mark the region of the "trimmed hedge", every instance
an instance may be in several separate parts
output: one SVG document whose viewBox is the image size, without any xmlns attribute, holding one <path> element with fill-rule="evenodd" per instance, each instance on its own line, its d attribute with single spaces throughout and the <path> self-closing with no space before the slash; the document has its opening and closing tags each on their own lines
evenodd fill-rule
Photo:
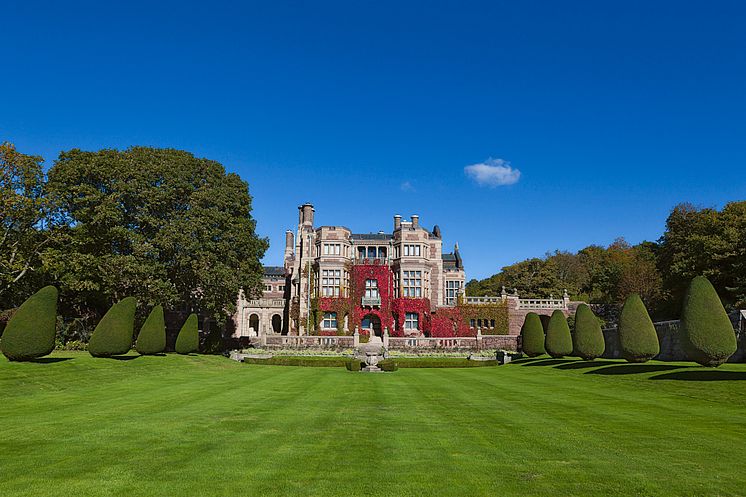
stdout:
<svg viewBox="0 0 746 497">
<path fill-rule="evenodd" d="M 88 350 L 93 357 L 107 357 L 125 354 L 132 348 L 135 313 L 137 302 L 134 297 L 127 297 L 112 306 L 97 325 L 89 341 Z"/>
<path fill-rule="evenodd" d="M 388 360 L 381 361 L 378 365 L 378 366 L 382 371 L 387 372 L 393 372 L 398 370 L 399 368 L 397 361 L 392 360 L 390 359 L 386 359 Z"/>
<path fill-rule="evenodd" d="M 552 314 L 550 318 L 545 340 L 545 348 L 547 353 L 554 358 L 560 358 L 572 354 L 573 350 L 573 345 L 569 327 L 567 320 L 564 314 L 561 310 L 557 309 Z"/>
<path fill-rule="evenodd" d="M 522 349 L 525 354 L 530 357 L 536 357 L 546 353 L 544 344 L 545 340 L 544 331 L 541 320 L 537 313 L 529 312 L 526 316 L 521 329 L 522 345 Z"/>
<path fill-rule="evenodd" d="M 153 309 L 144 323 L 138 335 L 135 347 L 138 353 L 142 355 L 152 355 L 160 353 L 164 351 L 166 346 L 166 337 L 164 315 L 162 306 L 158 305 Z"/>
<path fill-rule="evenodd" d="M 175 351 L 180 354 L 188 354 L 194 352 L 198 352 L 199 348 L 199 341 L 198 318 L 195 313 L 190 314 L 180 330 L 175 345 Z"/>
<path fill-rule="evenodd" d="M 349 358 L 340 356 L 329 357 L 309 356 L 275 356 L 267 359 L 245 358 L 243 362 L 249 364 L 285 366 L 325 367 L 348 367 L 349 362 L 353 362 Z"/>
<path fill-rule="evenodd" d="M 351 359 L 346 362 L 346 368 L 348 371 L 352 371 L 359 372 L 362 368 L 362 363 L 360 360 L 356 359 Z"/>
<path fill-rule="evenodd" d="M 7 324 L 0 341 L 0 348 L 5 356 L 12 361 L 23 361 L 47 355 L 54 350 L 56 329 L 56 318 L 58 291 L 54 286 L 46 286 L 28 298 L 17 310 Z"/>
<path fill-rule="evenodd" d="M 357 362 L 361 369 L 362 365 L 361 361 L 339 356 L 331 357 L 309 356 L 276 356 L 266 359 L 245 358 L 243 362 L 249 364 L 288 366 L 327 367 L 344 367 L 355 371 L 353 362 Z M 466 359 L 440 358 L 402 358 L 398 357 L 394 359 L 387 359 L 378 364 L 393 360 L 399 368 L 462 368 L 496 366 L 499 364 L 496 360 L 476 361 Z"/>
<path fill-rule="evenodd" d="M 578 306 L 575 315 L 575 332 L 572 336 L 573 344 L 573 354 L 585 360 L 592 360 L 603 355 L 605 348 L 605 343 L 600 322 L 587 304 L 582 304 Z"/>
<path fill-rule="evenodd" d="M 619 317 L 618 333 L 622 357 L 629 362 L 638 363 L 645 362 L 660 354 L 660 346 L 655 328 L 646 308 L 639 295 L 633 294 L 626 299 Z"/>
<path fill-rule="evenodd" d="M 697 276 L 691 281 L 684 299 L 680 325 L 682 345 L 689 359 L 704 366 L 716 367 L 727 361 L 737 350 L 737 342 L 734 329 L 720 300 L 715 289 L 708 279 L 702 276 Z"/>
</svg>

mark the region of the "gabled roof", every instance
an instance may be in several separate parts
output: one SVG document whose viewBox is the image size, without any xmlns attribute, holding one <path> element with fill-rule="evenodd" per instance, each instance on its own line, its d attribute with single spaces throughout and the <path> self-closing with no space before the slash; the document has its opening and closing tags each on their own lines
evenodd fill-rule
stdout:
<svg viewBox="0 0 746 497">
<path fill-rule="evenodd" d="M 285 268 L 280 266 L 263 266 L 263 274 L 266 276 L 285 276 Z"/>
<path fill-rule="evenodd" d="M 356 240 L 384 241 L 387 241 L 393 239 L 393 235 L 384 233 L 355 234 L 351 234 L 351 239 Z"/>
</svg>

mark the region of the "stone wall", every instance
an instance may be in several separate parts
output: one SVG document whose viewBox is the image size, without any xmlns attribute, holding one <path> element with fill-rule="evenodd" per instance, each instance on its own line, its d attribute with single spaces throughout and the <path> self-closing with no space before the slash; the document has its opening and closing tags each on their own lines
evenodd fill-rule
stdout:
<svg viewBox="0 0 746 497">
<path fill-rule="evenodd" d="M 679 335 L 680 320 L 673 320 L 654 323 L 660 344 L 660 353 L 655 360 L 668 361 L 686 361 L 687 359 L 682 347 Z M 746 327 L 740 311 L 730 315 L 738 341 L 738 349 L 728 362 L 746 362 Z M 618 336 L 618 329 L 614 327 L 603 330 L 606 348 L 603 358 L 621 358 L 621 354 Z"/>
</svg>

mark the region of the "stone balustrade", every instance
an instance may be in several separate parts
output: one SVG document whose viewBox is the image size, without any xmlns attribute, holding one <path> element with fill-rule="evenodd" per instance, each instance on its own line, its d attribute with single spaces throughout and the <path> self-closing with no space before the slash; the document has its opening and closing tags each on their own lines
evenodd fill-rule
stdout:
<svg viewBox="0 0 746 497">
<path fill-rule="evenodd" d="M 261 308 L 285 308 L 285 299 L 269 299 L 261 298 L 259 299 L 254 299 L 248 300 L 246 306 L 254 308 L 258 307 Z"/>
<path fill-rule="evenodd" d="M 482 350 L 487 349 L 518 350 L 520 337 L 507 335 L 483 335 L 479 334 L 475 337 L 453 337 L 443 338 L 421 337 L 385 337 L 384 342 L 389 350 Z M 355 347 L 355 336 L 323 336 L 307 335 L 301 336 L 279 335 L 265 335 L 265 336 L 253 338 L 252 342 L 259 346 L 269 348 L 308 348 L 331 349 L 350 349 Z"/>
<path fill-rule="evenodd" d="M 528 309 L 532 310 L 541 309 L 559 309 L 563 310 L 567 309 L 567 301 L 563 299 L 518 299 L 518 309 Z"/>
</svg>

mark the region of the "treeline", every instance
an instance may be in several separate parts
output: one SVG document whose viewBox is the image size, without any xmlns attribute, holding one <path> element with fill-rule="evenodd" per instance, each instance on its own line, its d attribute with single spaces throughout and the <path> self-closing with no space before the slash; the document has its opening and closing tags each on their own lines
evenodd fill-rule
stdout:
<svg viewBox="0 0 746 497">
<path fill-rule="evenodd" d="M 101 317 L 114 303 L 131 296 L 139 302 L 138 315 L 141 321 L 146 310 L 158 305 L 181 316 L 193 313 L 223 324 L 234 310 L 239 288 L 251 293 L 261 285 L 261 259 L 269 243 L 256 235 L 248 184 L 235 174 L 227 173 L 220 163 L 177 150 L 133 147 L 126 150 L 64 151 L 45 173 L 42 157 L 22 153 L 6 142 L 0 146 L 0 307 L 2 322 L 29 296 L 46 285 L 53 285 L 60 290 L 60 315 L 62 340 L 85 339 Z"/>
<path fill-rule="evenodd" d="M 609 315 L 613 315 L 630 295 L 639 294 L 654 319 L 674 319 L 679 317 L 682 300 L 688 284 L 695 276 L 704 275 L 712 282 L 724 304 L 729 309 L 746 307 L 746 201 L 730 202 L 721 210 L 694 207 L 690 204 L 680 204 L 673 208 L 667 220 L 665 231 L 655 243 L 647 241 L 632 246 L 620 237 L 607 247 L 592 245 L 575 253 L 560 251 L 549 253 L 543 258 L 533 258 L 505 267 L 498 273 L 484 280 L 470 280 L 466 287 L 467 295 L 499 295 L 504 285 L 509 290 L 516 289 L 521 296 L 532 297 L 560 296 L 566 288 L 572 298 L 596 304 L 606 304 Z"/>
</svg>

